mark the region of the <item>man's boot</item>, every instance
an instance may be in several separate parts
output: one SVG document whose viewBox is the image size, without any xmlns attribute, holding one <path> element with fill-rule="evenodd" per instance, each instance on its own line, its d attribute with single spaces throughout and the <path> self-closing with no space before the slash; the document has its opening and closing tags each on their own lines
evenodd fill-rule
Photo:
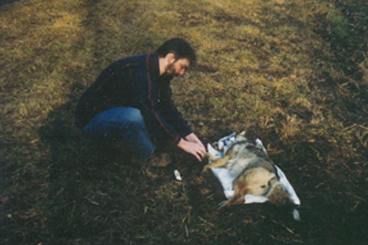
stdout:
<svg viewBox="0 0 368 245">
<path fill-rule="evenodd" d="M 169 154 L 167 153 L 162 153 L 158 155 L 157 154 L 153 154 L 147 162 L 145 168 L 145 173 L 147 177 L 152 178 L 158 178 L 159 176 L 152 172 L 156 172 L 155 169 L 156 168 L 163 168 L 167 166 L 171 163 L 172 163 L 172 160 Z"/>
</svg>

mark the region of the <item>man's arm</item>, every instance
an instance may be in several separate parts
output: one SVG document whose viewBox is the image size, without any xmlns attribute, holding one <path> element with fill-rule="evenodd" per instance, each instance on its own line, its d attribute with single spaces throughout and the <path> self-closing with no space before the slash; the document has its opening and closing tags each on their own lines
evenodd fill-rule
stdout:
<svg viewBox="0 0 368 245">
<path fill-rule="evenodd" d="M 172 94 L 170 86 L 170 81 L 162 81 L 160 92 L 160 96 L 161 100 L 160 105 L 160 111 L 167 122 L 174 127 L 175 131 L 182 137 L 185 137 L 190 134 L 193 133 L 192 130 L 183 116 L 176 106 L 172 97 Z"/>
<path fill-rule="evenodd" d="M 180 136 L 173 126 L 162 115 L 158 105 L 158 99 L 156 95 L 157 84 L 151 80 L 149 75 L 145 69 L 140 68 L 132 69 L 131 79 L 136 106 L 141 112 L 145 120 L 146 126 L 149 131 L 150 135 L 155 137 L 161 144 L 166 145 L 170 145 L 174 146 L 177 145 L 180 139 Z"/>
</svg>

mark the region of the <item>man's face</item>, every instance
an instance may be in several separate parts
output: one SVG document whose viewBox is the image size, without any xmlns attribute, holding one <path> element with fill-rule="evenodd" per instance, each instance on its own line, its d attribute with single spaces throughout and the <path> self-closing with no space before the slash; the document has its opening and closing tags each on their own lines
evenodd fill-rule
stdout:
<svg viewBox="0 0 368 245">
<path fill-rule="evenodd" d="M 186 71 L 190 64 L 190 62 L 188 59 L 184 58 L 182 59 L 175 60 L 166 67 L 166 71 L 164 72 L 168 75 L 171 75 L 175 77 L 177 76 L 184 75 L 185 71 Z"/>
</svg>

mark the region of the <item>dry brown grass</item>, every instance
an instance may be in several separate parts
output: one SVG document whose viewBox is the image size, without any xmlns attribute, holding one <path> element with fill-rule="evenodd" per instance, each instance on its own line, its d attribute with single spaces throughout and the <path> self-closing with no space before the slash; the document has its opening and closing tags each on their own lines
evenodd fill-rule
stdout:
<svg viewBox="0 0 368 245">
<path fill-rule="evenodd" d="M 367 238 L 367 183 L 368 109 L 367 105 L 368 81 L 367 5 L 364 1 L 242 0 L 181 1 L 163 0 L 152 1 L 132 0 L 103 1 L 85 0 L 33 0 L 0 9 L 0 211 L 0 244 L 335 244 L 363 244 Z M 275 163 L 283 169 L 302 200 L 301 223 L 296 223 L 287 215 L 267 205 L 243 205 L 217 212 L 217 203 L 224 198 L 213 179 L 198 176 L 203 164 L 179 152 L 173 152 L 176 157 L 176 165 L 158 171 L 162 178 L 155 181 L 144 178 L 139 167 L 131 165 L 127 157 L 100 142 L 91 142 L 82 138 L 73 125 L 73 109 L 80 95 L 106 65 L 119 58 L 129 55 L 154 51 L 163 41 L 174 36 L 186 38 L 198 51 L 198 64 L 184 77 L 172 83 L 176 103 L 205 144 L 233 131 L 246 131 L 248 137 L 262 139 Z M 175 166 L 183 175 L 184 183 L 172 181 L 172 170 Z"/>
</svg>

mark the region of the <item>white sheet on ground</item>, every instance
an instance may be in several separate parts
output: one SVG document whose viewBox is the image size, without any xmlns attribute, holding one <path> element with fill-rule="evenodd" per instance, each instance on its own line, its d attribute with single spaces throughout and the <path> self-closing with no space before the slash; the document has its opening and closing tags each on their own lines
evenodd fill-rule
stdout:
<svg viewBox="0 0 368 245">
<path fill-rule="evenodd" d="M 215 168 L 211 169 L 220 182 L 223 188 L 225 196 L 229 199 L 234 195 L 234 191 L 232 185 L 234 179 L 230 176 L 229 171 L 225 168 Z M 230 143 L 234 140 L 235 132 L 231 134 L 222 138 L 217 142 L 218 150 L 216 150 L 211 144 L 207 144 L 208 150 L 213 156 L 222 157 L 224 153 L 227 149 Z M 291 184 L 289 182 L 282 170 L 277 166 L 276 167 L 277 171 L 280 178 L 280 182 L 285 186 L 296 206 L 300 206 L 301 204 L 300 200 Z M 267 197 L 263 196 L 258 196 L 247 194 L 245 197 L 245 204 L 254 203 L 262 203 L 268 201 Z M 256 143 L 262 146 L 264 151 L 267 153 L 261 141 L 257 138 Z"/>
</svg>

